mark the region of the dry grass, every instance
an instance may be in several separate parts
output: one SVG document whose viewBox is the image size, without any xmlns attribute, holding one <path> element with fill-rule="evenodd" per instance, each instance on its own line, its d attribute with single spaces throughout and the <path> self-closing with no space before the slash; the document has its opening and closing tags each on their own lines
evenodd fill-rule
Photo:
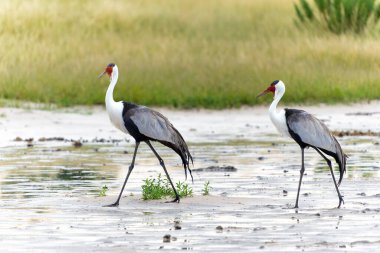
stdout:
<svg viewBox="0 0 380 253">
<path fill-rule="evenodd" d="M 246 104 L 253 105 L 264 101 L 255 99 L 255 95 L 265 88 L 267 84 L 276 79 L 282 79 L 287 85 L 286 102 L 347 102 L 380 98 L 380 51 L 379 36 L 367 33 L 361 37 L 322 34 L 318 31 L 299 31 L 293 23 L 295 17 L 291 1 L 273 0 L 219 0 L 197 1 L 190 0 L 82 1 L 54 1 L 42 0 L 28 1 L 2 0 L 0 4 L 0 75 L 2 79 L 0 86 L 0 97 L 8 99 L 18 99 L 67 105 L 80 104 L 103 104 L 107 82 L 97 80 L 97 76 L 109 62 L 117 63 L 121 74 L 115 94 L 115 98 L 151 105 L 166 105 L 178 107 L 205 107 L 220 108 Z"/>
</svg>

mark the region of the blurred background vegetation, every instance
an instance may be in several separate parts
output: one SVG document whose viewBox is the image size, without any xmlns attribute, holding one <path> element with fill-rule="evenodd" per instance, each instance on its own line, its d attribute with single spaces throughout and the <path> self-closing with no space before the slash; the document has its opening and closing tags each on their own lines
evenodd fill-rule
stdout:
<svg viewBox="0 0 380 253">
<path fill-rule="evenodd" d="M 287 85 L 286 102 L 299 103 L 325 103 L 365 101 L 380 98 L 380 28 L 375 24 L 359 33 L 335 34 L 317 26 L 296 26 L 300 22 L 295 10 L 295 2 L 303 12 L 300 2 L 285 0 L 207 0 L 203 1 L 185 0 L 115 0 L 111 1 L 89 0 L 76 1 L 72 0 L 0 0 L 0 98 L 59 104 L 64 106 L 82 104 L 103 104 L 108 79 L 98 80 L 97 76 L 109 62 L 114 62 L 119 66 L 120 76 L 115 92 L 115 100 L 125 100 L 148 105 L 188 108 L 195 107 L 220 108 L 267 103 L 266 99 L 258 100 L 254 97 L 275 79 L 282 79 Z M 309 1 L 310 8 L 314 8 L 313 1 Z"/>
<path fill-rule="evenodd" d="M 311 3 L 311 0 L 299 0 L 299 4 L 295 4 L 295 9 L 299 23 L 296 24 L 301 25 L 310 26 L 315 25 L 320 28 L 324 28 L 336 34 L 347 33 L 354 33 L 361 34 L 370 26 L 376 26 L 380 18 L 380 4 L 376 4 L 376 0 L 314 0 L 314 7 Z"/>
</svg>

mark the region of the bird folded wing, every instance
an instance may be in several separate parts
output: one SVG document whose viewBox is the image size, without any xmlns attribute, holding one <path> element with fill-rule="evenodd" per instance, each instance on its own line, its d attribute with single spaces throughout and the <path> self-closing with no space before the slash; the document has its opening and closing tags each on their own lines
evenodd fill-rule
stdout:
<svg viewBox="0 0 380 253">
<path fill-rule="evenodd" d="M 159 113 L 146 107 L 138 108 L 130 117 L 133 122 L 137 127 L 141 134 L 146 136 L 155 140 L 163 141 L 171 143 L 174 143 L 171 132 L 172 124 L 168 121 L 166 117 Z"/>
<path fill-rule="evenodd" d="M 303 142 L 312 146 L 332 152 L 336 153 L 336 141 L 324 123 L 310 114 L 304 111 L 300 111 L 289 116 L 288 121 L 288 125 L 291 130 L 300 137 Z"/>
</svg>

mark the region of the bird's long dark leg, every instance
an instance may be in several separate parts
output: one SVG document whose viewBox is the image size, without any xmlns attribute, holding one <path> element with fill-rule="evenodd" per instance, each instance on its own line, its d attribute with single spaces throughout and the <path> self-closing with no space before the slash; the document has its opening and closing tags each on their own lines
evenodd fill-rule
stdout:
<svg viewBox="0 0 380 253">
<path fill-rule="evenodd" d="M 293 208 L 298 208 L 298 204 L 300 191 L 302 180 L 304 173 L 305 169 L 304 164 L 304 149 L 305 148 L 301 147 L 302 159 L 302 163 L 300 173 L 300 177 L 299 182 L 297 195 L 295 207 Z"/>
<path fill-rule="evenodd" d="M 343 196 L 341 195 L 337 184 L 336 181 L 332 167 L 331 161 L 318 149 L 316 148 L 314 149 L 324 158 L 328 165 L 330 169 L 330 170 L 333 180 L 338 196 L 339 200 L 339 204 L 338 207 L 339 209 L 342 203 L 344 204 Z"/>
<path fill-rule="evenodd" d="M 146 141 L 146 142 L 153 152 L 159 161 L 160 164 L 164 170 L 167 177 L 173 189 L 176 196 L 176 198 L 172 201 L 170 202 L 180 202 L 180 198 L 179 195 L 176 190 L 167 171 L 163 160 L 155 150 L 149 141 Z"/>
<path fill-rule="evenodd" d="M 130 164 L 129 169 L 123 185 L 119 195 L 115 203 L 108 205 L 104 206 L 107 207 L 114 207 L 119 205 L 119 202 L 121 197 L 126 184 L 131 173 L 134 167 L 135 160 L 137 152 L 140 142 L 136 142 L 135 147 L 134 153 L 131 165 Z"/>
</svg>

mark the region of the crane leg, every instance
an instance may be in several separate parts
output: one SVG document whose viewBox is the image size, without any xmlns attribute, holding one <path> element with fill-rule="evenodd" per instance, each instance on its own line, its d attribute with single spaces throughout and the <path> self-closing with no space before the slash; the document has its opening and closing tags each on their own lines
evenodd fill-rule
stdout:
<svg viewBox="0 0 380 253">
<path fill-rule="evenodd" d="M 339 209 L 342 203 L 344 204 L 343 196 L 342 196 L 340 192 L 337 184 L 336 181 L 332 167 L 331 161 L 322 153 L 319 149 L 315 148 L 318 153 L 324 158 L 328 165 L 330 169 L 330 170 L 333 180 L 338 196 L 339 200 L 339 204 L 338 207 Z"/>
<path fill-rule="evenodd" d="M 137 152 L 140 142 L 136 142 L 135 147 L 134 153 L 131 165 L 130 164 L 129 169 L 123 185 L 119 195 L 115 203 L 108 205 L 103 206 L 105 207 L 115 207 L 119 205 L 119 202 L 121 197 L 126 184 L 131 173 L 134 167 L 135 160 Z"/>
<path fill-rule="evenodd" d="M 174 200 L 170 202 L 175 202 L 179 203 L 180 201 L 180 197 L 175 188 L 168 173 L 163 160 L 155 150 L 151 144 L 150 141 L 146 141 L 147 144 L 151 149 L 159 161 L 160 164 L 164 170 L 167 177 L 173 189 L 176 196 Z"/>
<path fill-rule="evenodd" d="M 297 195 L 295 206 L 294 208 L 298 208 L 298 204 L 300 191 L 302 180 L 304 173 L 305 169 L 304 164 L 304 148 L 301 147 L 302 161 L 301 169 L 300 172 L 300 176 Z"/>
</svg>

